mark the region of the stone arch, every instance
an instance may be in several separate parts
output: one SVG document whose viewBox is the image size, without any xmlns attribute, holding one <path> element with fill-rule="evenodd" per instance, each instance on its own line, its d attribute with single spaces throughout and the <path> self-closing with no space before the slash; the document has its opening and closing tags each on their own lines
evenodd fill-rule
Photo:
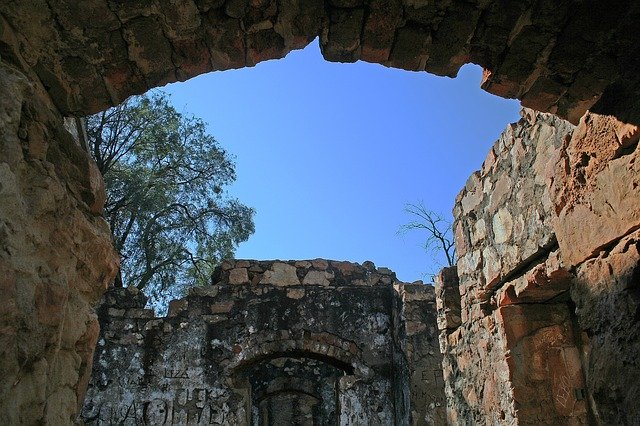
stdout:
<svg viewBox="0 0 640 426">
<path fill-rule="evenodd" d="M 486 68 L 483 87 L 493 94 L 521 99 L 524 105 L 577 122 L 586 110 L 615 116 L 625 123 L 639 123 L 640 49 L 635 28 L 640 17 L 640 3 L 630 1 L 608 2 L 589 0 L 572 2 L 534 1 L 477 1 L 410 2 L 406 0 L 269 0 L 254 2 L 239 0 L 180 0 L 173 2 L 111 2 L 98 0 L 84 2 L 35 0 L 28 2 L 0 2 L 0 45 L 2 89 L 5 96 L 3 127 L 11 156 L 2 168 L 4 182 L 14 182 L 9 201 L 0 207 L 11 228 L 3 239 L 18 247 L 36 247 L 4 258 L 8 304 L 22 309 L 11 309 L 10 326 L 34 323 L 29 307 L 44 308 L 43 322 L 51 321 L 46 305 L 55 298 L 47 292 L 60 286 L 58 298 L 67 300 L 65 336 L 66 347 L 52 346 L 50 358 L 64 366 L 74 364 L 79 356 L 87 366 L 98 334 L 90 309 L 114 273 L 118 262 L 110 249 L 108 233 L 99 219 L 102 203 L 100 178 L 87 156 L 64 128 L 62 116 L 82 116 L 120 102 L 128 95 L 210 71 L 252 66 L 261 61 L 282 57 L 319 36 L 325 59 L 345 62 L 364 60 L 403 69 L 454 76 L 459 66 L 470 61 Z M 35 345 L 26 351 L 33 372 L 22 376 L 24 363 L 15 354 L 7 356 L 6 382 L 18 387 L 2 406 L 46 406 L 48 416 L 60 423 L 71 418 L 75 399 L 82 400 L 84 377 L 71 386 L 72 392 L 47 373 L 47 360 Z M 35 268 L 26 279 L 21 276 L 23 265 L 41 265 L 52 271 L 44 297 L 23 296 L 16 288 L 36 288 L 45 283 Z M 578 240 L 583 252 L 612 246 L 628 229 L 622 227 L 604 242 Z M 64 395 L 65 400 L 45 403 L 45 396 L 23 397 L 34 392 L 23 390 L 45 382 L 52 395 Z M 37 333 L 29 331 L 21 341 L 49 341 Z M 616 221 L 637 229 L 637 222 L 616 213 Z M 30 184 L 44 178 L 51 186 L 35 192 Z M 626 178 L 621 167 L 611 174 L 616 185 Z M 23 215 L 11 210 L 12 205 L 34 206 Z M 567 229 L 582 218 L 562 218 Z M 620 133 L 611 130 L 611 146 L 618 144 Z M 51 240 L 56 242 L 58 258 L 49 255 Z M 34 422 L 43 422 L 36 410 L 31 410 Z M 637 146 L 637 137 L 622 138 L 629 140 L 630 148 Z M 572 253 L 574 265 L 585 260 Z M 22 414 L 15 409 L 8 421 Z M 55 216 L 63 211 L 67 222 Z M 85 330 L 81 337 L 75 336 L 75 330 Z M 596 172 L 586 179 L 595 182 Z M 86 237 L 78 239 L 78 228 Z"/>
<path fill-rule="evenodd" d="M 3 58 L 32 71 L 44 85 L 59 109 L 66 115 L 85 115 L 119 103 L 128 96 L 171 82 L 184 80 L 206 72 L 253 66 L 261 61 L 279 58 L 319 37 L 324 58 L 331 61 L 350 62 L 362 60 L 402 69 L 454 76 L 464 63 L 476 63 L 487 69 L 482 87 L 495 95 L 520 98 L 525 106 L 557 114 L 574 122 L 602 98 L 629 98 L 638 93 L 638 77 L 634 66 L 640 47 L 630 36 L 640 13 L 640 6 L 630 1 L 611 3 L 594 1 L 568 2 L 529 1 L 516 3 L 497 1 L 472 2 L 459 1 L 417 3 L 404 0 L 266 0 L 261 2 L 184 0 L 173 2 L 136 3 L 95 0 L 77 5 L 72 2 L 45 3 L 46 1 L 3 5 L 0 10 L 3 17 L 0 44 Z"/>
<path fill-rule="evenodd" d="M 360 362 L 360 351 L 350 351 L 343 348 L 351 347 L 352 343 L 328 333 L 304 333 L 299 339 L 285 338 L 273 340 L 273 334 L 268 332 L 251 338 L 236 347 L 243 347 L 229 366 L 235 389 L 238 393 L 249 395 L 245 400 L 246 412 L 251 413 L 252 422 L 261 424 L 273 422 L 287 424 L 313 418 L 314 424 L 334 424 L 340 416 L 340 384 L 342 378 L 363 378 L 367 368 Z"/>
<path fill-rule="evenodd" d="M 320 401 L 321 396 L 316 388 L 313 387 L 313 383 L 307 380 L 293 380 L 285 378 L 281 378 L 281 380 L 274 381 L 275 383 L 266 391 L 260 394 L 256 395 L 256 400 L 259 402 L 265 398 L 275 394 L 289 391 L 293 391 L 308 395 Z"/>
<path fill-rule="evenodd" d="M 236 343 L 234 347 L 235 357 L 226 368 L 237 371 L 259 362 L 280 357 L 303 357 L 315 359 L 332 365 L 348 374 L 366 374 L 367 368 L 361 358 L 361 349 L 354 343 L 333 334 L 323 332 L 319 333 L 309 332 L 303 332 L 301 336 L 287 336 L 288 332 L 282 337 L 275 337 L 272 332 L 254 334 L 244 341 Z"/>
</svg>

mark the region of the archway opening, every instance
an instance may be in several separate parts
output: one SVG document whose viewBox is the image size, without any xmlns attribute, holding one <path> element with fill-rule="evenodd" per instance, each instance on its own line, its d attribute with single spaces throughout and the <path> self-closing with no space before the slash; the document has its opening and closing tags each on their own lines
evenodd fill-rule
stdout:
<svg viewBox="0 0 640 426">
<path fill-rule="evenodd" d="M 322 58 L 316 41 L 302 50 L 292 52 L 283 60 L 262 62 L 255 67 L 204 75 L 166 88 L 178 109 L 204 118 L 209 124 L 209 129 L 237 158 L 238 179 L 232 190 L 241 199 L 257 209 L 255 234 L 238 248 L 237 258 L 337 258 L 361 262 L 371 260 L 378 265 L 394 268 L 400 280 L 413 281 L 437 272 L 446 260 L 440 254 L 424 253 L 424 234 L 397 235 L 398 228 L 410 219 L 403 211 L 405 204 L 422 200 L 430 208 L 450 218 L 456 195 L 472 172 L 479 169 L 489 149 L 507 124 L 518 120 L 519 102 L 499 98 L 480 89 L 481 69 L 473 65 L 463 66 L 456 80 L 390 68 L 364 62 L 352 64 L 331 63 Z"/>
</svg>

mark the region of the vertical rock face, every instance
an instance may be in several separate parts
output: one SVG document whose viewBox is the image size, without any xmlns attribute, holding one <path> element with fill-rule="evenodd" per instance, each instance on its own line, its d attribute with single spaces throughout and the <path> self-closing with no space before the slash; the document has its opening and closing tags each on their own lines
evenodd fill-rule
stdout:
<svg viewBox="0 0 640 426">
<path fill-rule="evenodd" d="M 442 356 L 437 345 L 437 331 L 435 301 L 435 295 L 432 287 L 428 287 L 421 283 L 395 284 L 394 288 L 396 295 L 393 313 L 395 328 L 395 342 L 399 349 L 396 353 L 397 371 L 404 372 L 407 376 L 398 374 L 396 381 L 408 388 L 409 402 L 404 405 L 410 407 L 409 418 L 417 425 L 432 425 L 443 424 L 445 420 L 445 410 L 444 385 L 442 375 Z"/>
<path fill-rule="evenodd" d="M 576 306 L 576 312 L 587 343 L 584 349 L 584 357 L 587 384 L 595 409 L 595 416 L 604 424 L 638 424 L 640 420 L 640 412 L 637 403 L 640 392 L 640 360 L 640 233 L 636 231 L 618 242 L 615 246 L 582 264 L 577 268 L 575 283 L 572 287 L 571 294 Z"/>
<path fill-rule="evenodd" d="M 213 286 L 194 288 L 187 298 L 172 302 L 168 318 L 154 318 L 151 311 L 143 309 L 144 299 L 134 306 L 137 295 L 126 289 L 116 289 L 108 292 L 100 311 L 102 329 L 82 418 L 88 424 L 122 423 L 127 424 L 342 424 L 346 425 L 439 424 L 444 423 L 443 386 L 440 371 L 441 358 L 437 346 L 434 291 L 429 285 L 399 283 L 392 272 L 367 262 L 363 265 L 317 259 L 308 261 L 226 261 L 218 271 Z"/>
<path fill-rule="evenodd" d="M 639 299 L 638 206 L 640 202 L 637 163 L 638 128 L 610 116 L 588 113 L 576 127 L 549 115 L 523 110 L 523 119 L 505 131 L 489 154 L 481 170 L 472 175 L 459 196 L 454 210 L 456 243 L 460 257 L 456 271 L 444 270 L 437 282 L 440 336 L 450 422 L 464 421 L 549 424 L 576 422 L 635 424 L 640 420 L 640 411 L 633 403 L 640 395 L 640 378 Z"/>
<path fill-rule="evenodd" d="M 458 272 L 461 279 L 460 292 L 469 306 L 487 304 L 496 290 L 515 273 L 529 267 L 532 262 L 537 262 L 557 245 L 552 223 L 554 216 L 549 190 L 554 180 L 556 164 L 559 160 L 561 149 L 573 130 L 572 125 L 549 114 L 537 114 L 530 110 L 523 110 L 523 117 L 518 123 L 509 125 L 489 152 L 481 170 L 471 176 L 457 198 L 454 209 L 456 245 L 459 257 Z"/>
<path fill-rule="evenodd" d="M 15 68 L 0 61 L 0 288 L 3 302 L 0 311 L 0 368 L 3 378 L 0 388 L 0 411 L 6 424 L 69 424 L 74 420 L 89 378 L 94 346 L 100 329 L 92 306 L 100 297 L 116 270 L 117 258 L 111 247 L 108 225 L 100 216 L 105 193 L 97 169 L 79 143 L 65 127 L 65 123 L 42 88 Z"/>
</svg>

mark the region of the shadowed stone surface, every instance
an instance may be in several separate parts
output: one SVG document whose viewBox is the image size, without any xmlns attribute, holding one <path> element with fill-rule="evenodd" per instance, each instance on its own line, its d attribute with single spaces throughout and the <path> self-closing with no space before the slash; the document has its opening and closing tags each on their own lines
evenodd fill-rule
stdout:
<svg viewBox="0 0 640 426">
<path fill-rule="evenodd" d="M 443 385 L 437 341 L 434 289 L 421 283 L 407 284 L 398 282 L 388 268 L 377 268 L 369 261 L 363 265 L 317 259 L 312 261 L 226 261 L 217 271 L 214 286 L 194 288 L 186 298 L 172 303 L 168 318 L 154 318 L 152 312 L 131 304 L 134 295 L 128 289 L 114 289 L 108 292 L 99 310 L 102 328 L 90 384 L 82 415 L 86 424 L 293 424 L 342 425 L 444 424 Z M 321 272 L 325 283 L 303 282 L 305 277 Z"/>
<path fill-rule="evenodd" d="M 93 0 L 80 2 L 35 0 L 30 2 L 6 1 L 0 7 L 0 51 L 5 59 L 33 70 L 64 114 L 85 115 L 119 103 L 127 97 L 173 81 L 182 81 L 205 72 L 252 66 L 261 61 L 284 57 L 290 50 L 302 48 L 315 38 L 320 37 L 322 52 L 326 60 L 346 62 L 362 60 L 408 70 L 455 76 L 462 65 L 471 62 L 487 68 L 482 87 L 498 96 L 521 99 L 525 106 L 557 114 L 575 122 L 605 94 L 618 99 L 638 97 L 640 80 L 637 73 L 640 50 L 634 28 L 640 16 L 640 4 L 632 1 L 567 1 L 531 0 L 515 2 L 483 1 L 338 0 L 334 1 L 311 0 L 257 1 L 230 0 L 126 1 Z"/>
</svg>

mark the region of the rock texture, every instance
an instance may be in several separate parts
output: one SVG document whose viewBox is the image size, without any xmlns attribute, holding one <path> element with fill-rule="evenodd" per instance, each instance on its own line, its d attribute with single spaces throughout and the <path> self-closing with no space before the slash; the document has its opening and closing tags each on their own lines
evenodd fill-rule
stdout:
<svg viewBox="0 0 640 426">
<path fill-rule="evenodd" d="M 69 1 L 7 0 L 0 4 L 0 262 L 5 303 L 0 311 L 0 373 L 0 409 L 8 423 L 71 424 L 88 378 L 98 323 L 90 309 L 115 273 L 117 263 L 101 213 L 104 194 L 100 177 L 82 146 L 82 130 L 70 116 L 81 116 L 117 104 L 131 94 L 210 71 L 252 66 L 261 61 L 281 57 L 319 37 L 323 55 L 334 62 L 363 60 L 404 69 L 454 76 L 461 65 L 470 61 L 486 68 L 483 88 L 500 96 L 521 98 L 523 104 L 568 119 L 576 128 L 550 116 L 530 112 L 493 147 L 481 171 L 471 176 L 455 207 L 456 239 L 461 256 L 456 273 L 449 271 L 440 279 L 440 325 L 450 420 L 454 422 L 558 423 L 640 423 L 638 378 L 638 230 L 640 226 L 638 128 L 640 121 L 640 44 L 637 39 L 640 3 L 631 1 L 534 1 L 282 0 Z M 299 265 L 288 263 L 258 271 L 239 264 L 228 270 L 226 298 L 198 298 L 211 316 L 228 317 L 237 326 L 242 313 L 231 296 L 244 300 L 241 288 L 272 289 L 266 293 L 300 306 L 308 302 L 307 286 L 318 292 L 341 288 L 345 276 L 355 274 L 349 286 L 364 294 L 373 291 L 366 284 L 381 272 L 361 275 L 347 264 L 313 261 Z M 371 412 L 357 402 L 365 395 L 408 395 L 421 406 L 395 405 L 394 411 L 382 406 L 375 418 L 430 418 L 432 400 L 414 390 L 374 386 L 355 375 L 357 379 L 340 381 L 341 402 L 351 407 L 345 423 Z M 430 334 L 421 310 L 398 308 L 409 320 L 394 329 L 396 364 L 417 378 L 430 358 L 412 350 Z M 310 415 L 329 415 L 331 406 L 318 413 L 318 395 L 311 395 L 277 421 L 302 421 Z M 293 360 L 267 365 L 261 380 L 271 381 L 270 372 L 285 366 L 292 371 L 317 370 L 332 378 L 332 370 L 313 363 L 300 364 Z M 179 415 L 203 408 L 208 393 L 178 392 Z M 280 416 L 277 406 L 292 404 L 287 394 L 256 407 L 261 416 Z M 428 304 L 405 287 L 392 297 Z M 158 401 L 143 413 L 162 417 L 168 410 Z M 165 336 L 150 325 L 142 335 L 151 340 Z M 131 308 L 130 324 L 147 321 L 131 319 L 149 313 Z M 230 403 L 247 396 L 243 392 L 224 394 Z M 205 317 L 194 322 L 200 332 L 210 326 Z M 128 410 L 113 416 L 139 415 L 132 401 Z M 180 329 L 179 315 L 163 322 Z M 176 313 L 189 299 L 173 304 Z M 206 349 L 227 354 L 228 347 Z M 132 346 L 139 336 L 128 333 Z M 258 382 L 246 385 L 265 391 Z"/>
<path fill-rule="evenodd" d="M 327 60 L 347 62 L 364 60 L 402 69 L 454 76 L 463 64 L 473 62 L 487 68 L 482 86 L 495 95 L 520 98 L 525 106 L 558 114 L 575 122 L 602 97 L 631 98 L 638 96 L 637 62 L 640 54 L 634 28 L 640 16 L 640 5 L 632 1 L 602 2 L 593 0 L 573 1 L 475 1 L 343 0 L 229 1 L 199 0 L 118 2 L 103 0 L 77 1 L 4 1 L 0 7 L 0 53 L 12 60 L 20 58 L 34 70 L 64 114 L 84 115 L 119 103 L 128 96 L 170 82 L 187 79 L 209 71 L 252 66 L 264 60 L 284 57 L 290 50 L 302 48 L 319 36 L 323 55 Z"/>
<path fill-rule="evenodd" d="M 640 200 L 637 186 L 638 128 L 612 117 L 588 112 L 576 127 L 550 115 L 523 110 L 523 120 L 508 127 L 488 155 L 481 170 L 472 175 L 459 196 L 454 210 L 456 242 L 460 258 L 456 269 L 443 271 L 436 283 L 441 349 L 445 355 L 443 364 L 450 423 L 479 422 L 518 424 L 637 424 L 640 412 L 631 402 L 640 396 L 637 384 L 640 379 L 638 325 L 639 298 L 638 207 Z"/>
<path fill-rule="evenodd" d="M 640 363 L 639 359 L 640 347 L 640 233 L 636 231 L 618 242 L 608 250 L 602 250 L 597 257 L 588 260 L 577 268 L 575 282 L 571 289 L 571 295 L 576 305 L 576 312 L 586 343 L 583 356 L 586 374 L 586 381 L 594 409 L 594 415 L 602 424 L 638 424 L 640 420 L 640 411 L 637 405 L 637 401 L 640 394 Z"/>
<path fill-rule="evenodd" d="M 407 284 L 398 282 L 392 272 L 366 261 L 363 265 L 317 259 L 306 261 L 252 261 L 240 260 L 225 262 L 215 275 L 214 286 L 193 288 L 190 295 L 171 304 L 168 318 L 155 318 L 150 310 L 141 309 L 145 301 L 139 294 L 126 289 L 112 289 L 99 309 L 102 328 L 89 389 L 82 414 L 85 424 L 297 424 L 342 425 L 444 424 L 443 385 L 437 339 L 434 289 L 421 283 Z"/>
<path fill-rule="evenodd" d="M 0 290 L 3 302 L 0 311 L 0 370 L 3 379 L 0 385 L 0 410 L 4 424 L 71 424 L 76 417 L 90 374 L 94 347 L 99 333 L 97 318 L 92 308 L 114 275 L 117 265 L 117 258 L 111 247 L 108 225 L 100 216 L 105 193 L 97 169 L 81 146 L 67 129 L 64 121 L 41 86 L 4 62 L 0 62 L 0 198 Z"/>
</svg>

